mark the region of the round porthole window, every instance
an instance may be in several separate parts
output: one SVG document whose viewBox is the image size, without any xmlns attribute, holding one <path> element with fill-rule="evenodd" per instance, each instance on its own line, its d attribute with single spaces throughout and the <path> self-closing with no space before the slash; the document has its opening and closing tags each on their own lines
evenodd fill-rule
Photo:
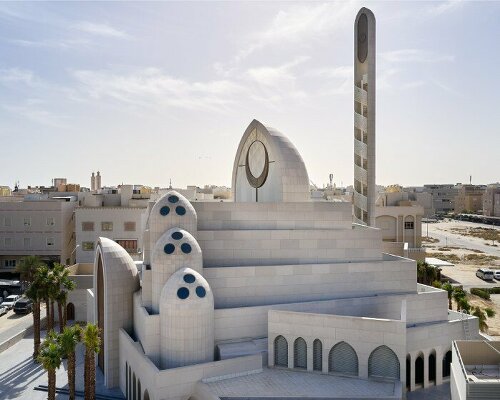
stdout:
<svg viewBox="0 0 500 400">
<path fill-rule="evenodd" d="M 195 282 L 195 278 L 194 275 L 190 274 L 185 274 L 183 278 L 186 283 L 191 283 Z"/>
<path fill-rule="evenodd" d="M 176 209 L 176 213 L 181 216 L 186 214 L 186 209 L 182 206 L 177 206 Z"/>
<path fill-rule="evenodd" d="M 191 245 L 187 243 L 183 243 L 181 246 L 181 250 L 185 253 L 188 254 L 190 253 L 192 249 Z"/>
<path fill-rule="evenodd" d="M 197 296 L 201 298 L 205 297 L 206 293 L 205 287 L 204 289 L 202 286 L 198 286 L 196 289 L 196 292 Z"/>
<path fill-rule="evenodd" d="M 160 208 L 160 214 L 163 216 L 167 216 L 169 213 L 170 212 L 170 208 L 168 206 L 164 206 Z"/>
<path fill-rule="evenodd" d="M 175 250 L 175 246 L 173 244 L 169 243 L 164 246 L 164 252 L 167 254 L 172 254 Z"/>
<path fill-rule="evenodd" d="M 182 299 L 183 300 L 189 297 L 189 289 L 185 287 L 182 287 L 178 289 L 177 294 L 178 298 Z"/>
<path fill-rule="evenodd" d="M 175 240 L 179 240 L 183 238 L 183 234 L 180 232 L 174 232 L 173 234 L 172 232 L 171 238 Z"/>
<path fill-rule="evenodd" d="M 173 195 L 172 195 L 168 197 L 168 201 L 171 203 L 176 203 L 180 200 L 179 199 L 177 196 Z"/>
</svg>

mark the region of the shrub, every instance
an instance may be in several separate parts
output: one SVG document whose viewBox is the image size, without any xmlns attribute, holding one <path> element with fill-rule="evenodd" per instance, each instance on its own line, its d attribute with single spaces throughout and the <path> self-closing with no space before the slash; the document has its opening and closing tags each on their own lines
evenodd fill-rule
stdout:
<svg viewBox="0 0 500 400">
<path fill-rule="evenodd" d="M 476 288 L 472 288 L 470 291 L 471 293 L 482 298 L 486 300 L 490 300 L 490 293 L 487 291 L 482 289 Z"/>
<path fill-rule="evenodd" d="M 494 294 L 500 294 L 500 287 L 493 287 L 495 288 L 490 288 L 484 289 L 489 292 L 487 293 Z"/>
</svg>

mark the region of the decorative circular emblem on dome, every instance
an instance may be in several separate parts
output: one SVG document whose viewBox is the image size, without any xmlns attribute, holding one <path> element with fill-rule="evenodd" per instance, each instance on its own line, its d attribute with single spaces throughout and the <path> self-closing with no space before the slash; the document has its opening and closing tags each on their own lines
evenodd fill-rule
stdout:
<svg viewBox="0 0 500 400">
<path fill-rule="evenodd" d="M 177 294 L 178 298 L 182 299 L 183 300 L 189 297 L 189 289 L 185 287 L 182 287 L 178 289 Z"/>
<path fill-rule="evenodd" d="M 181 216 L 185 215 L 186 213 L 186 209 L 182 206 L 177 206 L 176 209 L 176 213 Z"/>
<path fill-rule="evenodd" d="M 206 293 L 206 290 L 201 286 L 197 286 L 195 290 L 198 297 L 202 298 L 205 297 Z"/>
<path fill-rule="evenodd" d="M 172 254 L 175 250 L 175 246 L 173 244 L 169 243 L 164 246 L 164 252 L 167 254 Z"/>
<path fill-rule="evenodd" d="M 179 199 L 176 195 L 172 195 L 168 197 L 168 201 L 171 203 L 176 203 L 180 200 Z"/>
<path fill-rule="evenodd" d="M 182 232 L 173 232 L 171 236 L 173 240 L 179 240 L 183 238 L 183 236 Z"/>
<path fill-rule="evenodd" d="M 191 245 L 187 243 L 183 243 L 181 246 L 181 250 L 186 254 L 189 254 L 190 253 L 192 249 Z"/>
<path fill-rule="evenodd" d="M 185 274 L 183 278 L 186 283 L 191 283 L 195 282 L 195 278 L 194 275 L 187 273 L 189 274 Z"/>
<path fill-rule="evenodd" d="M 167 216 L 169 213 L 170 212 L 170 208 L 168 206 L 164 206 L 160 208 L 160 214 L 163 216 Z"/>
<path fill-rule="evenodd" d="M 255 188 L 262 187 L 267 178 L 269 170 L 269 158 L 267 150 L 264 144 L 260 140 L 255 140 L 250 146 L 247 152 L 246 157 L 245 167 L 247 179 L 251 186 Z"/>
</svg>

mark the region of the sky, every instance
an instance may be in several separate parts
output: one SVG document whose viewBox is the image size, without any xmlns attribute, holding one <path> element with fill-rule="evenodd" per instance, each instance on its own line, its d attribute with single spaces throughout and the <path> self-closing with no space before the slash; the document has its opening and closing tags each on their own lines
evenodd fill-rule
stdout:
<svg viewBox="0 0 500 400">
<path fill-rule="evenodd" d="M 52 178 L 63 177 L 88 188 L 92 171 L 101 171 L 103 185 L 136 184 L 167 187 L 171 178 L 174 187 L 211 184 L 230 186 L 233 161 L 242 134 L 254 118 L 283 132 L 295 145 L 305 161 L 310 180 L 321 187 L 332 172 L 337 185 L 351 185 L 353 180 L 353 23 L 360 6 L 370 7 L 377 19 L 377 65 L 376 166 L 377 184 L 421 185 L 427 183 L 469 183 L 485 184 L 500 181 L 500 140 L 498 119 L 500 99 L 500 24 L 500 2 L 269 2 L 65 2 L 0 2 L 0 185 L 50 185 Z"/>
</svg>

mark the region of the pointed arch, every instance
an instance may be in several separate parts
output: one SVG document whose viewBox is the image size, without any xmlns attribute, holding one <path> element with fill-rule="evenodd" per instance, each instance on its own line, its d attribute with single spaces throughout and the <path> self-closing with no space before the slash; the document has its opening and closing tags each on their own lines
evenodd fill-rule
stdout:
<svg viewBox="0 0 500 400">
<path fill-rule="evenodd" d="M 320 339 L 315 339 L 313 343 L 313 370 L 316 371 L 322 371 L 322 354 L 323 348 L 322 343 Z"/>
<path fill-rule="evenodd" d="M 355 376 L 358 376 L 359 371 L 359 367 L 358 358 L 357 354 L 353 347 L 346 342 L 342 341 L 333 346 L 330 351 L 328 360 L 329 368 L 328 367 L 329 372 L 338 373 Z"/>
<path fill-rule="evenodd" d="M 294 368 L 303 369 L 307 369 L 307 345 L 305 340 L 301 337 L 298 337 L 294 342 Z"/>
<path fill-rule="evenodd" d="M 274 343 L 274 365 L 281 367 L 288 367 L 288 343 L 286 339 L 281 335 L 280 335 L 275 338 Z"/>
<path fill-rule="evenodd" d="M 381 345 L 372 351 L 369 357 L 368 364 L 368 377 L 379 377 L 395 379 L 400 379 L 400 364 L 397 356 L 392 349 L 385 345 Z"/>
</svg>

